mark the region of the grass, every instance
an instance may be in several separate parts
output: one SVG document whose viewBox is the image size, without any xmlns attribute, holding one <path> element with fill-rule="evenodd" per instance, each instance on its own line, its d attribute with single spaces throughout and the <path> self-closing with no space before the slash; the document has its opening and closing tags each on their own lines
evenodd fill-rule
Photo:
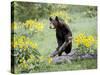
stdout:
<svg viewBox="0 0 100 75">
<path fill-rule="evenodd" d="M 46 64 L 44 63 L 40 65 L 42 66 L 38 66 L 40 67 L 34 70 L 35 69 L 33 69 L 27 72 L 26 71 L 25 72 L 21 72 L 16 66 L 15 72 L 16 74 L 21 73 L 28 73 L 28 72 L 31 73 L 45 72 L 53 72 L 57 71 L 55 72 L 60 71 L 67 71 L 80 70 L 86 70 L 93 69 L 97 69 L 97 60 L 95 59 L 85 59 L 81 60 L 73 61 L 72 62 L 71 64 L 67 63 L 55 64 Z"/>
<path fill-rule="evenodd" d="M 41 66 L 38 70 L 33 70 L 30 72 L 50 72 L 59 71 L 63 71 L 76 70 L 81 70 L 92 69 L 96 69 L 97 67 L 96 63 L 98 62 L 94 59 L 83 59 L 85 60 L 81 60 L 73 61 L 72 64 L 67 63 L 57 64 L 50 64 L 49 67 L 44 66 L 46 65 Z"/>
</svg>

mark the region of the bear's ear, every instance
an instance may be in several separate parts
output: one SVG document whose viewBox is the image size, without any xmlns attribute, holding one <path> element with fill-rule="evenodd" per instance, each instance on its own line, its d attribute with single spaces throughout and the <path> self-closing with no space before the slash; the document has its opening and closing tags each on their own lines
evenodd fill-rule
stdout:
<svg viewBox="0 0 100 75">
<path fill-rule="evenodd" d="M 52 21 L 53 20 L 50 16 L 49 20 Z"/>
<path fill-rule="evenodd" d="M 55 19 L 57 21 L 59 21 L 58 16 L 56 16 Z"/>
</svg>

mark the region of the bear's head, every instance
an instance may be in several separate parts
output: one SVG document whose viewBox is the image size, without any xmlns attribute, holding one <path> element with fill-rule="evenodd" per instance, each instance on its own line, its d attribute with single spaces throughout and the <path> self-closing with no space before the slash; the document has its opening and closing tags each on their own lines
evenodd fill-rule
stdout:
<svg viewBox="0 0 100 75">
<path fill-rule="evenodd" d="M 49 19 L 50 21 L 50 25 L 49 28 L 51 29 L 55 29 L 61 25 L 58 17 L 56 16 L 54 20 L 51 16 Z"/>
</svg>

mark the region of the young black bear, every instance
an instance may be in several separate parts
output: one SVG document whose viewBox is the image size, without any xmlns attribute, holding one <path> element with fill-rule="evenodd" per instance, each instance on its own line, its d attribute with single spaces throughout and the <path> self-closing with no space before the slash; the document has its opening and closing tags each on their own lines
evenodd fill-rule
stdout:
<svg viewBox="0 0 100 75">
<path fill-rule="evenodd" d="M 65 22 L 59 19 L 56 15 L 55 19 L 53 19 L 51 17 L 49 19 L 50 20 L 50 24 L 52 24 L 52 26 L 50 25 L 50 29 L 55 29 L 56 30 L 56 38 L 57 38 L 57 43 L 58 43 L 58 46 L 55 51 L 50 55 L 52 57 L 56 56 L 56 55 L 61 56 L 64 51 L 67 54 L 71 52 L 71 48 L 72 48 L 72 33 L 68 25 L 65 24 Z M 53 27 L 52 27 L 53 26 Z"/>
</svg>

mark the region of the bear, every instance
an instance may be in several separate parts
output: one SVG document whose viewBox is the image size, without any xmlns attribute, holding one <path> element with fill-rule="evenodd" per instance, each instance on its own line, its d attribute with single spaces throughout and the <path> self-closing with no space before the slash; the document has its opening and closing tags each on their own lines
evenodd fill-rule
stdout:
<svg viewBox="0 0 100 75">
<path fill-rule="evenodd" d="M 56 37 L 58 46 L 54 52 L 52 53 L 51 53 L 50 57 L 55 57 L 56 55 L 61 56 L 64 51 L 67 55 L 68 54 L 71 52 L 72 46 L 72 33 L 69 27 L 64 21 L 63 19 L 60 19 L 57 15 L 54 20 L 51 16 L 49 19 L 50 20 L 50 24 L 49 28 L 51 29 L 55 29 L 56 33 Z"/>
</svg>

